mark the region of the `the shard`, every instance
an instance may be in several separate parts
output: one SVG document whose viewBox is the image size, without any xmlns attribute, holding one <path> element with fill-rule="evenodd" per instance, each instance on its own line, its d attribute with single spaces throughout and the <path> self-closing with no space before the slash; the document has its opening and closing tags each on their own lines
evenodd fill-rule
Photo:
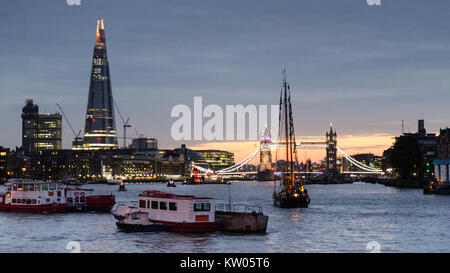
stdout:
<svg viewBox="0 0 450 273">
<path fill-rule="evenodd" d="M 87 108 L 84 137 L 83 142 L 83 149 L 87 149 L 92 150 L 118 148 L 117 135 L 115 124 L 113 98 L 111 88 L 110 74 L 107 54 L 105 36 L 103 18 L 97 21 L 96 39 L 93 57 L 89 91 L 89 95 Z"/>
</svg>

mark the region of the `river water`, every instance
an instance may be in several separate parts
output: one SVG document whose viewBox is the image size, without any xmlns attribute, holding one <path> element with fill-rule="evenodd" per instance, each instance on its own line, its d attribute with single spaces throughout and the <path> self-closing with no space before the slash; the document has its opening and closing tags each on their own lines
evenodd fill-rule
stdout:
<svg viewBox="0 0 450 273">
<path fill-rule="evenodd" d="M 215 197 L 217 203 L 228 201 L 230 189 L 232 203 L 243 203 L 263 206 L 264 213 L 270 216 L 266 235 L 226 235 L 219 232 L 207 234 L 144 233 L 122 233 L 116 227 L 114 217 L 108 213 L 29 214 L 7 213 L 0 213 L 0 252 L 68 252 L 68 243 L 74 241 L 79 244 L 81 252 L 206 252 L 330 252 L 369 252 L 368 244 L 381 252 L 450 252 L 449 222 L 450 218 L 450 197 L 423 195 L 421 190 L 398 189 L 376 184 L 312 185 L 307 186 L 312 201 L 308 209 L 282 209 L 272 207 L 273 182 L 250 182 L 233 182 L 229 185 L 179 185 L 175 188 L 168 188 L 163 184 L 128 184 L 126 192 L 118 192 L 115 185 L 88 185 L 98 193 L 115 194 L 117 203 L 131 203 L 142 190 L 153 189 L 176 193 Z"/>
</svg>

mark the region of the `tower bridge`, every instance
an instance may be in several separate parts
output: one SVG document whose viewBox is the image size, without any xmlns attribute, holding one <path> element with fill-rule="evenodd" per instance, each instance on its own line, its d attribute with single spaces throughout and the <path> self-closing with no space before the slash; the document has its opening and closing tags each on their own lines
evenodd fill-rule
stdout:
<svg viewBox="0 0 450 273">
<path fill-rule="evenodd" d="M 382 170 L 363 164 L 350 156 L 337 146 L 337 133 L 333 130 L 332 123 L 330 126 L 330 130 L 326 132 L 326 137 L 325 141 L 300 141 L 296 142 L 296 147 L 297 149 L 309 147 L 324 147 L 326 151 L 326 172 L 333 175 L 342 174 L 374 174 L 376 175 L 383 174 Z M 272 165 L 272 160 L 271 151 L 277 147 L 285 145 L 284 143 L 274 141 L 272 142 L 270 134 L 267 128 L 266 128 L 260 139 L 260 147 L 244 159 L 230 167 L 215 171 L 193 164 L 194 168 L 204 173 L 214 173 L 218 175 L 228 175 L 232 176 L 237 175 L 250 175 L 257 174 L 259 179 L 262 172 L 267 172 Z M 337 154 L 339 153 L 354 166 L 358 168 L 358 171 L 345 171 L 339 172 L 337 166 Z M 243 172 L 239 170 L 256 156 L 260 152 L 260 172 Z M 305 174 L 321 174 L 324 172 L 298 172 Z M 271 179 L 262 179 L 265 180 L 273 180 L 273 171 L 272 173 Z"/>
</svg>

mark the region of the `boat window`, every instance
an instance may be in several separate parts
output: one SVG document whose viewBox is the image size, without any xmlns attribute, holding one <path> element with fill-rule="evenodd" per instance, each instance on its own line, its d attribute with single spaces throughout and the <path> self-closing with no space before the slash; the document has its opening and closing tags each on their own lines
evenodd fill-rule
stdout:
<svg viewBox="0 0 450 273">
<path fill-rule="evenodd" d="M 154 209 L 158 209 L 158 202 L 156 201 L 152 201 L 151 204 L 151 208 Z"/>
<path fill-rule="evenodd" d="M 50 190 L 56 190 L 56 185 L 54 184 L 50 184 L 49 187 Z"/>
<path fill-rule="evenodd" d="M 63 185 L 59 184 L 58 185 L 57 189 L 60 190 L 62 190 L 63 189 Z"/>
<path fill-rule="evenodd" d="M 17 184 L 14 184 L 13 187 L 13 191 L 17 191 Z"/>
<path fill-rule="evenodd" d="M 21 203 L 23 204 L 26 204 L 26 199 L 21 199 Z"/>
<path fill-rule="evenodd" d="M 145 200 L 139 200 L 139 207 L 141 208 L 145 208 L 146 204 Z"/>
<path fill-rule="evenodd" d="M 36 199 L 32 199 L 32 204 L 36 204 L 37 202 L 37 200 Z"/>
<path fill-rule="evenodd" d="M 17 199 L 16 202 L 18 204 L 22 203 L 21 202 L 20 203 L 21 199 Z"/>
<path fill-rule="evenodd" d="M 36 184 L 34 188 L 35 191 L 40 191 L 40 185 L 38 184 Z"/>
<path fill-rule="evenodd" d="M 12 203 L 15 204 L 16 203 L 16 199 L 12 199 Z"/>
<path fill-rule="evenodd" d="M 167 210 L 167 203 L 165 202 L 160 202 L 160 210 Z"/>
<path fill-rule="evenodd" d="M 60 197 L 61 197 L 61 191 L 57 191 L 57 196 Z"/>
<path fill-rule="evenodd" d="M 7 185 L 7 190 L 10 191 L 11 191 L 12 187 L 11 185 Z"/>
<path fill-rule="evenodd" d="M 42 187 L 42 191 L 47 191 L 48 189 L 48 184 L 43 184 Z"/>
<path fill-rule="evenodd" d="M 18 189 L 17 187 L 18 191 L 22 191 L 23 189 L 23 184 L 18 184 Z"/>
<path fill-rule="evenodd" d="M 195 203 L 194 206 L 194 211 L 210 211 L 210 203 Z"/>
<path fill-rule="evenodd" d="M 31 204 L 31 199 L 27 199 L 26 202 L 26 204 Z"/>
<path fill-rule="evenodd" d="M 169 210 L 173 211 L 177 211 L 177 203 L 173 202 L 169 202 Z"/>
<path fill-rule="evenodd" d="M 139 214 L 140 213 L 133 213 L 132 215 L 132 219 L 140 219 Z"/>
<path fill-rule="evenodd" d="M 28 191 L 34 191 L 34 184 L 30 184 L 29 186 L 28 184 Z"/>
</svg>

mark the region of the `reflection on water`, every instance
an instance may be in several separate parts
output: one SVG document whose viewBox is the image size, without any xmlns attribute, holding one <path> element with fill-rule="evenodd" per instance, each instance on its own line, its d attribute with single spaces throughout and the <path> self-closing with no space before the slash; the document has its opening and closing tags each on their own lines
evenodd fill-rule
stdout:
<svg viewBox="0 0 450 273">
<path fill-rule="evenodd" d="M 367 243 L 375 241 L 381 244 L 381 252 L 450 252 L 450 239 L 447 235 L 449 214 L 448 207 L 450 200 L 447 196 L 424 196 L 420 190 L 395 189 L 379 185 L 358 183 L 351 185 L 307 185 L 312 201 L 309 209 L 281 209 L 272 207 L 272 197 L 273 185 L 269 182 L 232 182 L 231 187 L 232 202 L 263 206 L 264 213 L 270 215 L 267 234 L 263 235 L 247 235 L 223 234 L 219 232 L 206 234 L 178 234 L 165 232 L 155 233 L 121 233 L 116 227 L 114 218 L 108 213 L 34 214 L 0 213 L 0 252 L 68 252 L 66 246 L 69 241 L 79 241 L 82 252 L 289 252 L 367 252 Z M 165 184 L 136 184 L 127 186 L 127 192 L 118 192 L 116 186 L 106 185 L 94 185 L 96 192 L 116 195 L 117 202 L 130 204 L 142 190 L 154 189 L 182 194 L 189 194 L 214 197 L 217 203 L 228 203 L 228 185 L 179 185 L 175 188 L 167 188 Z"/>
</svg>

